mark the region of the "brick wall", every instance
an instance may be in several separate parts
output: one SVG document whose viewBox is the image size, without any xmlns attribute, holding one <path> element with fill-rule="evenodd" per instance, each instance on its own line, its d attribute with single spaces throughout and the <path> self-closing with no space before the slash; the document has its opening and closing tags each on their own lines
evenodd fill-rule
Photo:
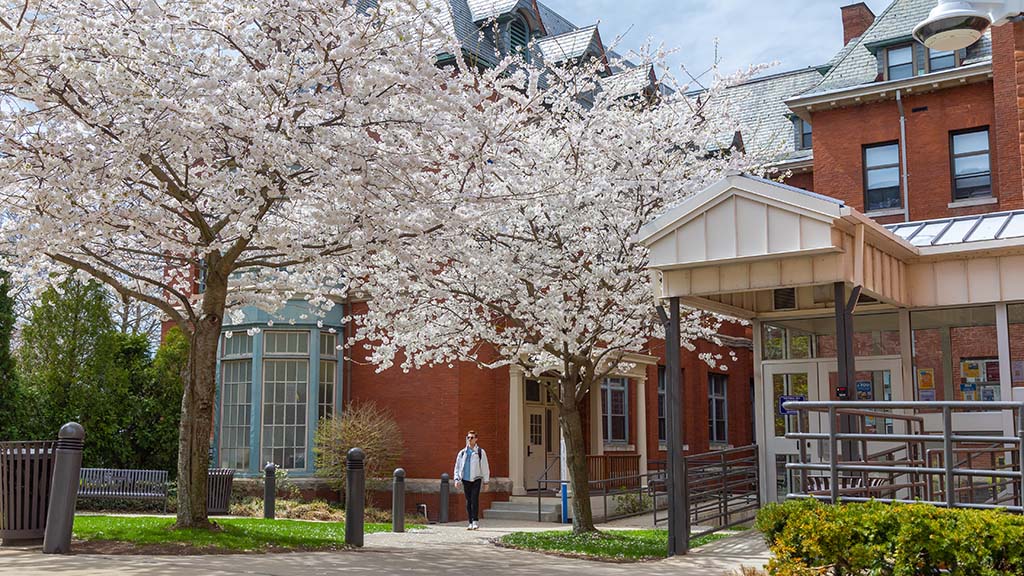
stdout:
<svg viewBox="0 0 1024 576">
<path fill-rule="evenodd" d="M 1019 22 L 992 28 L 993 58 L 993 92 L 995 121 L 994 136 L 1001 158 L 997 170 L 1001 186 L 1001 204 L 1004 209 L 1014 209 L 1024 207 L 1024 194 L 1022 190 L 1022 160 L 1024 145 L 1022 134 L 1024 130 L 1024 38 L 1024 23 Z"/>
<path fill-rule="evenodd" d="M 875 15 L 866 4 L 861 2 L 841 7 L 841 12 L 844 37 L 844 46 L 848 44 L 851 40 L 862 35 L 875 20 Z"/>
<path fill-rule="evenodd" d="M 988 126 L 992 132 L 998 132 L 993 102 L 993 82 L 984 82 L 925 94 L 904 96 L 903 101 L 907 122 L 907 136 L 910 219 L 919 220 L 992 211 L 1017 207 L 1020 194 L 1019 188 L 1014 192 L 1000 186 L 1001 172 L 997 170 L 1006 154 L 994 144 L 990 144 L 993 170 L 993 189 L 999 191 L 999 206 L 948 209 L 952 196 L 949 147 L 949 131 Z M 900 140 L 899 112 L 895 101 L 885 101 L 856 107 L 817 111 L 813 114 L 815 162 L 813 180 L 814 191 L 840 199 L 858 210 L 864 210 L 863 145 Z M 884 223 L 899 221 L 901 217 L 879 218 Z"/>
<path fill-rule="evenodd" d="M 809 191 L 814 191 L 814 175 L 813 171 L 793 173 L 790 177 L 783 179 L 784 184 Z"/>
</svg>

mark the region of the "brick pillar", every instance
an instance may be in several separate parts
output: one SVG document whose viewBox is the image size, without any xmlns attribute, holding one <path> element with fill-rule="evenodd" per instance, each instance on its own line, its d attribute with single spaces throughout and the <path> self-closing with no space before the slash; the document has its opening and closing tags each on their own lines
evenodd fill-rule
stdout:
<svg viewBox="0 0 1024 576">
<path fill-rule="evenodd" d="M 861 1 L 857 3 L 848 5 L 841 7 L 842 18 L 844 37 L 844 46 L 853 39 L 861 36 L 873 23 L 875 19 L 875 15 L 867 5 Z"/>
<path fill-rule="evenodd" d="M 993 83 L 995 120 L 994 133 L 995 153 L 992 159 L 997 193 L 1000 210 L 1024 208 L 1024 180 L 1022 176 L 1022 159 L 1024 155 L 1024 22 L 1014 22 L 992 27 L 993 59 Z"/>
</svg>

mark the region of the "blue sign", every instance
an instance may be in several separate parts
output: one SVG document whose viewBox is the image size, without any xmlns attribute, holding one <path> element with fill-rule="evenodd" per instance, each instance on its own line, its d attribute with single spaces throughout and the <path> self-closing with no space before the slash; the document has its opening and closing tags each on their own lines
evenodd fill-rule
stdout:
<svg viewBox="0 0 1024 576">
<path fill-rule="evenodd" d="M 784 408 L 784 404 L 788 402 L 806 401 L 806 396 L 802 395 L 780 395 L 778 403 L 778 410 L 779 414 L 784 416 L 791 415 L 797 415 L 799 412 L 795 410 L 788 410 Z"/>
</svg>

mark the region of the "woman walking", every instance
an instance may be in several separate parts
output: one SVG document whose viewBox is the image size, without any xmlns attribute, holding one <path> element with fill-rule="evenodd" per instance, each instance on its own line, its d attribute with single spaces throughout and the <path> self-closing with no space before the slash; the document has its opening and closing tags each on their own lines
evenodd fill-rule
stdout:
<svg viewBox="0 0 1024 576">
<path fill-rule="evenodd" d="M 458 453 L 454 470 L 455 485 L 464 487 L 469 524 L 467 530 L 478 530 L 479 512 L 479 497 L 482 488 L 488 486 L 490 474 L 486 453 L 478 444 L 478 438 L 475 431 L 471 430 L 466 435 L 466 447 Z"/>
</svg>

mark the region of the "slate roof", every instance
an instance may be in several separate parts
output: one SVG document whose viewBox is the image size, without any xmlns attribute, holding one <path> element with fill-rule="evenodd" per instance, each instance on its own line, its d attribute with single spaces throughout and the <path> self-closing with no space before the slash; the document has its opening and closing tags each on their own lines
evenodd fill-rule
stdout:
<svg viewBox="0 0 1024 576">
<path fill-rule="evenodd" d="M 566 19 L 542 2 L 536 2 L 536 7 L 547 34 L 552 35 L 560 35 L 577 29 L 576 25 Z"/>
<path fill-rule="evenodd" d="M 653 66 L 648 64 L 646 65 L 636 66 L 614 74 L 600 81 L 601 88 L 615 98 L 641 93 L 655 82 Z"/>
<path fill-rule="evenodd" d="M 537 39 L 535 43 L 546 63 L 559 63 L 575 59 L 583 56 L 592 48 L 598 51 L 602 51 L 596 24 L 559 35 L 550 35 Z"/>
<path fill-rule="evenodd" d="M 786 99 L 814 87 L 823 77 L 816 68 L 811 67 L 753 79 L 727 88 L 723 92 L 724 104 L 740 125 L 740 131 L 745 149 L 748 153 L 768 156 L 779 161 L 806 159 L 811 157 L 811 150 L 796 150 L 795 131 L 791 112 L 785 103 Z"/>
<path fill-rule="evenodd" d="M 810 94 L 838 90 L 875 82 L 879 73 L 877 57 L 866 47 L 885 41 L 905 38 L 910 39 L 913 29 L 917 23 L 924 19 L 935 5 L 935 0 L 895 0 L 878 16 L 873 24 L 858 38 L 850 42 L 832 59 L 830 68 L 819 84 L 806 93 Z M 964 64 L 970 64 L 990 60 L 991 56 L 991 40 L 990 35 L 987 31 L 983 38 L 969 48 Z"/>
<path fill-rule="evenodd" d="M 519 0 L 467 0 L 467 6 L 474 22 L 479 22 L 506 14 L 515 8 Z"/>
</svg>

